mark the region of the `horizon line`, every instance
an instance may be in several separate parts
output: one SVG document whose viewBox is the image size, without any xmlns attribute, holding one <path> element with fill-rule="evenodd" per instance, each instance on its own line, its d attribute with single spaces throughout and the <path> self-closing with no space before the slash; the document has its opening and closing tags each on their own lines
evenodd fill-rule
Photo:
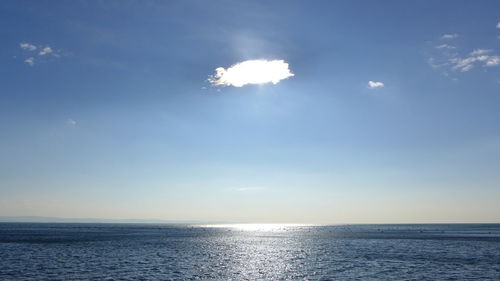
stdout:
<svg viewBox="0 0 500 281">
<path fill-rule="evenodd" d="M 180 224 L 203 225 L 221 225 L 225 224 L 230 225 L 243 224 L 256 225 L 254 224 L 269 225 L 275 224 L 278 225 L 288 225 L 311 226 L 324 226 L 347 225 L 401 225 L 410 224 L 414 225 L 425 224 L 500 224 L 500 221 L 489 221 L 477 222 L 465 221 L 459 222 L 455 221 L 451 222 L 444 221 L 434 222 L 436 221 L 424 222 L 356 222 L 348 223 L 346 222 L 314 223 L 277 222 L 267 222 L 231 221 L 221 221 L 199 220 L 165 219 L 144 219 L 116 218 L 76 218 L 60 217 L 38 216 L 0 216 L 0 223 L 100 223 L 104 224 L 109 223 L 138 224 Z"/>
</svg>

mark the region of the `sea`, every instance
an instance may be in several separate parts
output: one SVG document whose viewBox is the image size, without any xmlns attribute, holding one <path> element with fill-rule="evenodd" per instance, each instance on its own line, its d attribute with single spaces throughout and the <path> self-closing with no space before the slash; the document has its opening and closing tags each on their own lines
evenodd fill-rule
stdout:
<svg viewBox="0 0 500 281">
<path fill-rule="evenodd" d="M 306 225 L 268 225 L 254 224 L 214 225 L 73 223 L 0 223 L 0 280 L 214 280 L 500 280 L 500 224 L 408 224 L 386 225 L 340 225 L 328 226 Z"/>
</svg>

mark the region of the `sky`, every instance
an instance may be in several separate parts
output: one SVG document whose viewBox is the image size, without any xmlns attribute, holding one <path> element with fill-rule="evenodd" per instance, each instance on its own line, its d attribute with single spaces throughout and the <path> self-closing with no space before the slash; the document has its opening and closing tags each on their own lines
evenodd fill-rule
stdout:
<svg viewBox="0 0 500 281">
<path fill-rule="evenodd" d="M 500 222 L 500 1 L 105 1 L 6 1 L 0 1 L 0 216 L 46 216 L 79 218 L 192 220 L 211 222 L 299 223 L 412 223 L 435 222 Z"/>
</svg>

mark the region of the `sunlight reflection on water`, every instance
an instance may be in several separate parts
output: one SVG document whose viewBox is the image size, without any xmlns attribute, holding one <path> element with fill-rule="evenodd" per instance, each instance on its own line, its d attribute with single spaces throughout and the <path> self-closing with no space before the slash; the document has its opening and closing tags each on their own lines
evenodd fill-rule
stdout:
<svg viewBox="0 0 500 281">
<path fill-rule="evenodd" d="M 109 224 L 0 224 L 0 280 L 265 280 L 402 280 L 441 280 L 497 280 L 500 262 L 500 224 L 451 225 L 367 225 L 317 226 L 294 224 L 235 224 L 179 225 Z"/>
<path fill-rule="evenodd" d="M 275 224 L 268 223 L 264 224 L 215 224 L 197 225 L 193 225 L 197 227 L 212 228 L 227 228 L 244 231 L 256 231 L 269 232 L 284 231 L 290 228 L 305 227 L 315 226 L 314 225 L 308 224 Z"/>
</svg>

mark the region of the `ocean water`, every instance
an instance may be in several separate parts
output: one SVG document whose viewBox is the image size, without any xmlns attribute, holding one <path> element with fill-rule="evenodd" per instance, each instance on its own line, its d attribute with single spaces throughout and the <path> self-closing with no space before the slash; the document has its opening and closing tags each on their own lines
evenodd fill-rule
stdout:
<svg viewBox="0 0 500 281">
<path fill-rule="evenodd" d="M 230 225 L 216 226 L 129 224 L 96 224 L 0 223 L 0 280 L 500 280 L 500 224 L 460 224 L 307 226 L 261 225 Z"/>
</svg>

